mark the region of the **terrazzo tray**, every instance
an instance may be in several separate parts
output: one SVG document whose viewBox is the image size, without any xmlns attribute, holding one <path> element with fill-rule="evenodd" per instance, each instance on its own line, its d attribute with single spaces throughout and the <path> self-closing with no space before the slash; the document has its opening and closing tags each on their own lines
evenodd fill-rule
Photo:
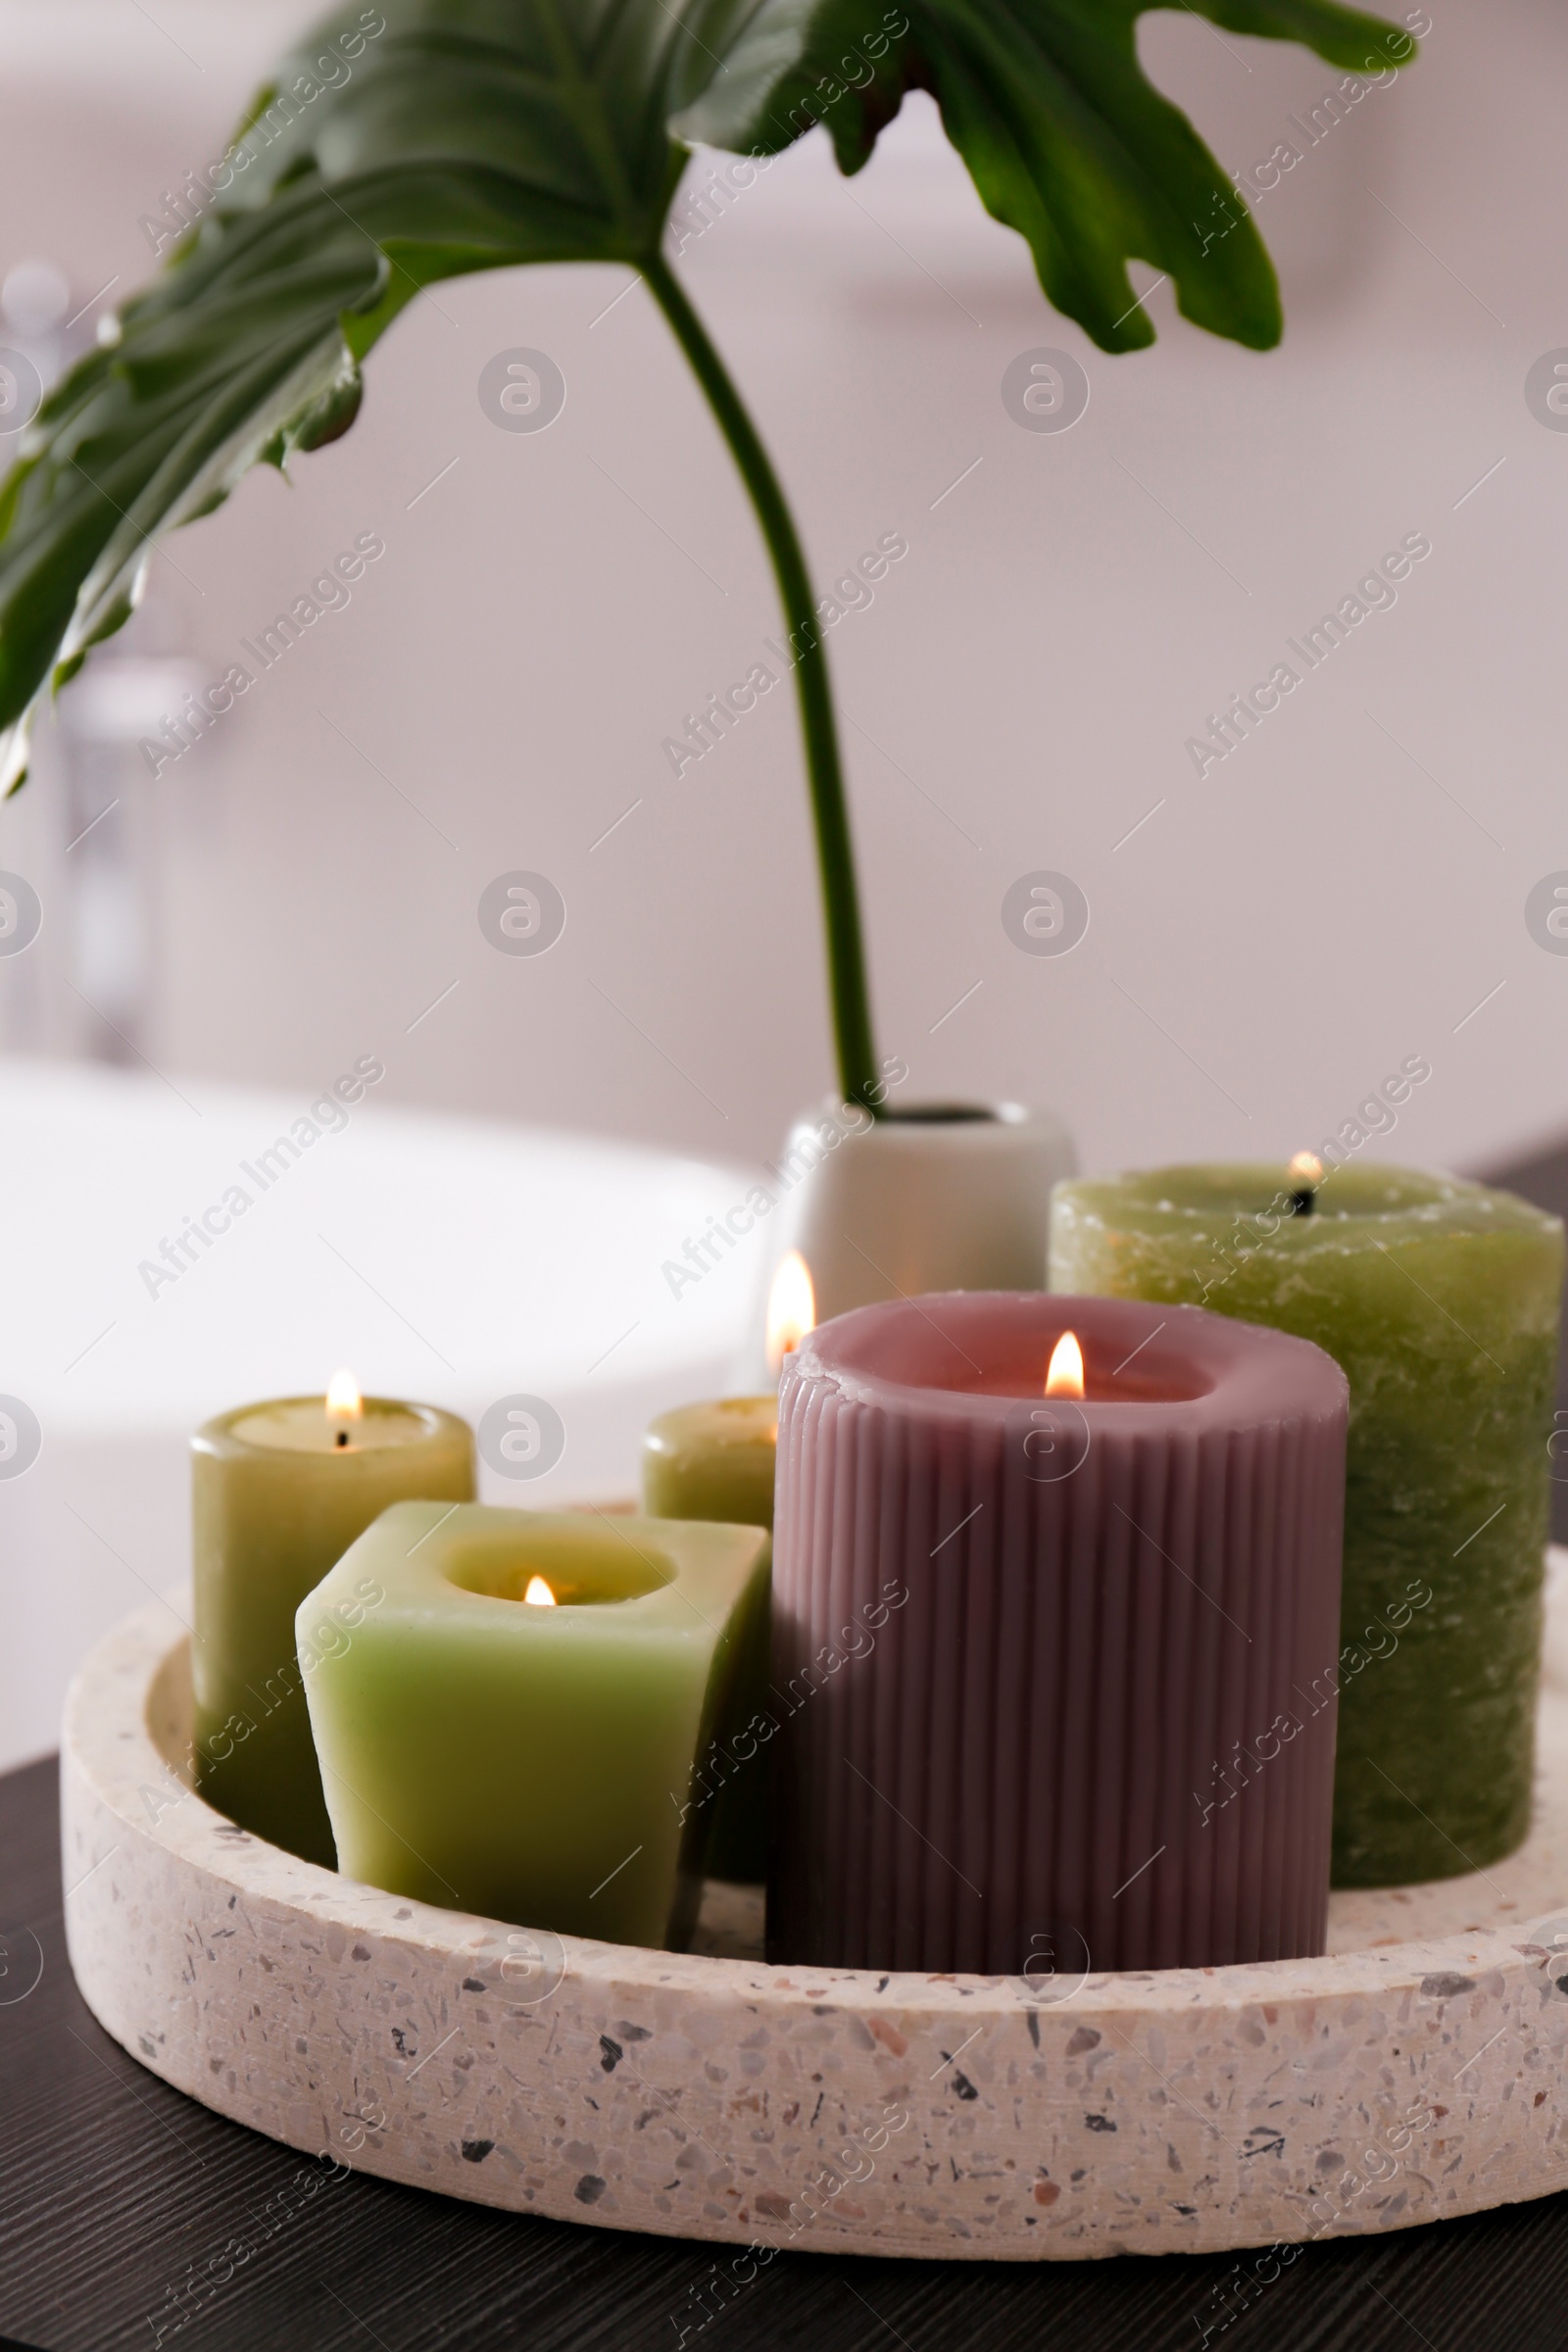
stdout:
<svg viewBox="0 0 1568 2352">
<path fill-rule="evenodd" d="M 1203 2251 L 1396 2230 L 1568 2186 L 1568 1555 L 1552 1556 L 1536 1828 L 1522 1852 L 1488 1873 L 1391 1891 L 1334 1896 L 1328 1958 L 1231 1968 L 1046 1981 L 817 1971 L 760 1960 L 760 1894 L 710 1886 L 697 1953 L 678 1955 L 541 1935 L 386 1895 L 294 1859 L 227 1824 L 189 1789 L 189 1645 L 161 1605 L 139 1612 L 93 1652 L 68 1699 L 62 1757 L 66 1910 L 71 1959 L 88 2006 L 128 2052 L 189 2096 L 294 2148 L 471 2201 L 606 2227 L 815 2251 L 1020 2260 Z"/>
</svg>

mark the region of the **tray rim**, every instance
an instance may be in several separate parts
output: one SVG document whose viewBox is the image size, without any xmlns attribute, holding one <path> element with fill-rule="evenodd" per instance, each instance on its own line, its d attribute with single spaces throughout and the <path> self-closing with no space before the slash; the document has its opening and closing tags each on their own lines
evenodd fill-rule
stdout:
<svg viewBox="0 0 1568 2352">
<path fill-rule="evenodd" d="M 1310 2212 L 1311 2180 L 1293 2186 L 1192 2103 L 1163 2120 L 1185 2156 L 1213 2154 L 1217 2132 L 1240 2161 L 1206 2163 L 1207 2201 L 1177 2216 L 1129 2214 L 1126 2164 L 1100 2199 L 1060 2217 L 1044 2203 L 1007 2245 L 980 2242 L 956 2180 L 900 2203 L 896 2218 L 835 2192 L 826 2211 L 786 2229 L 798 2199 L 771 2216 L 754 2189 L 731 2211 L 661 2214 L 627 2177 L 548 2180 L 525 2194 L 463 2157 L 461 2134 L 447 2161 L 407 2100 L 384 2138 L 339 2149 L 328 2124 L 302 2126 L 289 2083 L 229 2080 L 171 1965 L 169 1889 L 198 1934 L 242 1905 L 318 1977 L 322 2004 L 360 2033 L 371 1972 L 358 1974 L 346 1950 L 421 1979 L 501 1953 L 511 1925 L 391 1896 L 270 1848 L 220 1817 L 177 1776 L 147 1720 L 189 1648 L 167 1604 L 138 1609 L 91 1653 L 71 1689 L 61 1745 L 68 1949 L 82 1994 L 105 2029 L 149 2069 L 212 2108 L 308 2151 L 471 2200 L 659 2234 L 806 2250 L 967 2258 L 1080 2259 L 1128 2251 L 1223 2250 L 1368 2233 L 1545 2194 L 1568 2183 L 1568 2094 L 1547 2086 L 1525 2146 L 1498 2135 L 1496 2112 L 1510 2105 L 1500 2061 L 1487 2062 L 1497 2021 L 1544 2016 L 1554 2084 L 1568 2062 L 1568 1996 L 1553 2002 L 1545 1948 L 1529 1929 L 1568 1914 L 1568 1900 L 1503 1928 L 1478 1928 L 1313 1959 L 1209 1969 L 1088 1976 L 1068 1999 L 1045 1999 L 1021 1979 L 794 1967 L 561 1937 L 564 1967 L 552 2017 L 612 2017 L 641 2003 L 687 2048 L 762 2019 L 785 2042 L 808 2046 L 824 2016 L 844 2020 L 839 2074 L 868 2100 L 894 2093 L 927 2143 L 953 2152 L 952 2089 L 900 2063 L 919 2034 L 940 2052 L 960 2016 L 970 2041 L 991 2032 L 1062 2086 L 1030 2103 L 1059 2132 L 1086 2031 L 1109 2058 L 1117 2040 L 1160 2073 L 1148 2044 L 1195 2030 L 1225 2046 L 1214 2062 L 1237 2129 L 1246 2103 L 1278 2078 L 1319 2064 L 1324 2035 L 1396 2013 L 1475 2049 L 1463 2131 L 1444 2133 L 1445 2163 L 1458 2144 L 1461 2165 L 1389 2210 L 1361 2194 L 1328 2224 Z M 1332 2090 L 1372 2134 L 1388 2065 L 1349 2049 Z M 536 2087 L 585 2096 L 593 2067 L 550 2068 Z M 802 2173 L 844 2154 L 833 2117 L 801 2158 Z M 126 1947 L 126 1910 L 139 1905 L 141 1943 Z M 676 2069 L 684 2122 L 700 2104 Z M 1547 1684 L 1543 1702 L 1568 1709 L 1568 1694 Z"/>
</svg>

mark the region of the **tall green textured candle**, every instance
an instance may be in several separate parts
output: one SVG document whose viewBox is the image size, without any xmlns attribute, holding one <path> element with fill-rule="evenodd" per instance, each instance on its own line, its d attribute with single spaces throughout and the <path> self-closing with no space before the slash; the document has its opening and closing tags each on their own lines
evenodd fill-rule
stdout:
<svg viewBox="0 0 1568 2352">
<path fill-rule="evenodd" d="M 1309 1710 L 1340 1689 L 1334 1837 L 1334 1883 L 1367 1886 L 1455 1876 L 1499 1861 L 1529 1830 L 1552 1410 L 1564 1252 L 1562 1224 L 1510 1195 L 1449 1178 L 1385 1166 L 1338 1166 L 1316 1185 L 1294 1164 L 1177 1167 L 1058 1184 L 1052 1199 L 1051 1289 L 1195 1304 L 1309 1338 L 1339 1360 L 1350 1384 L 1342 1650 L 1300 1699 Z M 1221 1758 L 1200 1802 L 1231 1802 L 1249 1778 L 1244 1760 Z"/>
</svg>

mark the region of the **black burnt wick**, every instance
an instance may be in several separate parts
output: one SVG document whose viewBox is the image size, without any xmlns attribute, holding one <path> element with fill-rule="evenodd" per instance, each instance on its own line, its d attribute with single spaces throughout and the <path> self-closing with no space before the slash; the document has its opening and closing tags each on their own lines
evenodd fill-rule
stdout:
<svg viewBox="0 0 1568 2352">
<path fill-rule="evenodd" d="M 1293 1213 L 1298 1215 L 1306 1215 L 1313 1212 L 1315 1204 L 1315 1192 L 1312 1188 L 1306 1187 L 1294 1191 L 1291 1197 Z"/>
</svg>

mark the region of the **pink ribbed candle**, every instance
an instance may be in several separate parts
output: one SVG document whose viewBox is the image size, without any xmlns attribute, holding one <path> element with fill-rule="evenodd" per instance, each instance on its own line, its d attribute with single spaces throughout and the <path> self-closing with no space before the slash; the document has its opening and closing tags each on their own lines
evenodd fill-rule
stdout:
<svg viewBox="0 0 1568 2352">
<path fill-rule="evenodd" d="M 867 1306 L 823 1325 L 787 1361 L 781 1392 L 774 1570 L 774 1686 L 788 1711 L 776 1745 L 767 1951 L 785 1962 L 988 1974 L 1210 1965 L 1320 1953 L 1327 1911 L 1348 1386 L 1337 1364 L 1308 1342 L 1188 1307 L 1040 1294 L 956 1293 Z M 1084 1403 L 1043 1398 L 1045 1368 L 1063 1331 L 1076 1332 L 1088 1366 Z"/>
</svg>

